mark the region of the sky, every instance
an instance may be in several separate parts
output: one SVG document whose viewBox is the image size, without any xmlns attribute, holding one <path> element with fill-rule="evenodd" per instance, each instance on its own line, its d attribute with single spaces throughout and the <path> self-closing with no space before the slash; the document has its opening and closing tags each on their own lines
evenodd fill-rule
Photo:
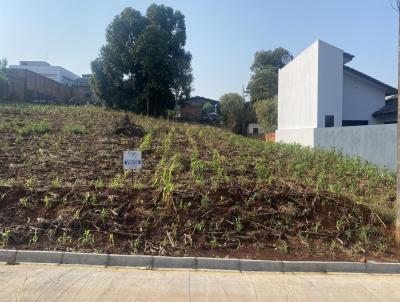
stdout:
<svg viewBox="0 0 400 302">
<path fill-rule="evenodd" d="M 246 87 L 251 75 L 250 68 L 256 51 L 285 47 L 295 56 L 317 39 L 330 43 L 356 56 L 348 65 L 397 88 L 397 15 L 390 4 L 390 0 L 215 0 L 167 0 L 163 1 L 127 0 L 0 0 L 0 56 L 8 59 L 9 64 L 17 64 L 21 60 L 44 60 L 53 65 L 62 66 L 79 75 L 90 73 L 90 62 L 97 57 L 100 48 L 105 42 L 105 27 L 126 7 L 132 7 L 144 13 L 151 3 L 164 4 L 182 12 L 186 17 L 187 37 L 186 49 L 192 53 L 193 58 L 194 90 L 193 94 L 215 99 L 228 92 L 242 92 L 242 86 Z"/>
</svg>

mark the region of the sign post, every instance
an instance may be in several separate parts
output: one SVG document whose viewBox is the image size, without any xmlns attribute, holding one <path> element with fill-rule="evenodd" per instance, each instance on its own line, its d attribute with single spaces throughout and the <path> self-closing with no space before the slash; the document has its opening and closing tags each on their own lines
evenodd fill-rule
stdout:
<svg viewBox="0 0 400 302">
<path fill-rule="evenodd" d="M 134 182 L 134 171 L 136 170 L 140 170 L 142 166 L 142 153 L 141 151 L 133 150 L 126 150 L 128 151 L 123 151 L 123 166 L 124 170 L 131 170 L 132 172 L 132 186 Z"/>
</svg>

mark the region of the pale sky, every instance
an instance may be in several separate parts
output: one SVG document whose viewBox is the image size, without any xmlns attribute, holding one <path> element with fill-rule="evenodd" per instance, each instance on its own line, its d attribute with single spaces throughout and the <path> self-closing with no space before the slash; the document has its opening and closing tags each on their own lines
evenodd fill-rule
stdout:
<svg viewBox="0 0 400 302">
<path fill-rule="evenodd" d="M 79 75 L 90 72 L 90 62 L 97 57 L 99 49 L 105 41 L 105 28 L 123 8 L 130 6 L 144 13 L 147 7 L 152 3 L 165 4 L 181 11 L 185 16 L 188 36 L 186 49 L 193 54 L 194 89 L 193 94 L 216 99 L 226 92 L 241 92 L 242 86 L 246 86 L 250 77 L 250 67 L 255 51 L 263 49 L 267 50 L 282 46 L 295 55 L 319 38 L 356 56 L 349 65 L 390 85 L 397 86 L 397 15 L 390 5 L 390 0 L 242 0 L 201 0 L 132 1 L 118 0 L 70 0 L 66 1 L 42 0 L 0 0 L 0 57 L 6 57 L 10 64 L 17 64 L 21 60 L 46 60 L 53 65 L 60 65 Z"/>
</svg>

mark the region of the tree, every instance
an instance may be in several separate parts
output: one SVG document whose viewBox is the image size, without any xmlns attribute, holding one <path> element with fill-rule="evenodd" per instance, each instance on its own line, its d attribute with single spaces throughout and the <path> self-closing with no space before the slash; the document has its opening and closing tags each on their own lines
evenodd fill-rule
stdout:
<svg viewBox="0 0 400 302">
<path fill-rule="evenodd" d="M 254 111 L 251 104 L 245 102 L 244 98 L 240 95 L 236 93 L 227 93 L 220 97 L 220 108 L 224 125 L 228 127 L 233 132 L 239 134 L 245 134 L 247 124 L 255 119 Z"/>
<path fill-rule="evenodd" d="M 277 99 L 276 95 L 273 99 L 263 100 L 257 101 L 254 105 L 258 123 L 260 124 L 263 129 L 267 132 L 272 132 L 276 130 L 277 128 Z"/>
<path fill-rule="evenodd" d="M 6 71 L 7 65 L 7 60 L 4 58 L 0 60 L 0 100 L 4 100 L 7 96 L 8 88 L 8 79 Z"/>
<path fill-rule="evenodd" d="M 189 97 L 192 89 L 192 83 L 191 54 L 184 49 L 186 42 L 186 30 L 184 17 L 181 13 L 163 5 L 152 4 L 148 9 L 145 16 L 131 8 L 126 8 L 118 15 L 106 29 L 106 43 L 101 49 L 98 58 L 91 63 L 93 75 L 91 82 L 94 92 L 109 106 L 157 116 L 166 114 L 167 110 L 174 109 L 180 99 Z"/>
<path fill-rule="evenodd" d="M 208 102 L 207 102 L 203 105 L 202 110 L 204 114 L 208 114 L 214 112 L 214 109 L 213 105 L 212 105 Z"/>
<path fill-rule="evenodd" d="M 251 102 L 256 102 L 256 101 L 269 99 L 277 95 L 278 89 L 278 70 L 284 66 L 281 58 L 285 55 L 292 57 L 289 51 L 281 47 L 272 50 L 264 51 L 257 51 L 254 57 L 254 61 L 250 68 L 252 74 L 249 84 L 248 82 L 247 90 L 250 95 Z"/>
</svg>

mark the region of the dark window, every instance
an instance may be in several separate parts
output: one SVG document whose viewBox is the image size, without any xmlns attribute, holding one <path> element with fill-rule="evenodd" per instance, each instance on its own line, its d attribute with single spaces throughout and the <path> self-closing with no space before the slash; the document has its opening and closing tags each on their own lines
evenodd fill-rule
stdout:
<svg viewBox="0 0 400 302">
<path fill-rule="evenodd" d="M 353 126 L 368 125 L 368 121 L 364 120 L 343 120 L 342 122 L 342 126 Z"/>
<path fill-rule="evenodd" d="M 384 124 L 395 124 L 398 122 L 396 121 L 386 121 L 388 122 L 384 122 Z"/>
<path fill-rule="evenodd" d="M 258 128 L 253 128 L 253 134 L 258 134 Z"/>
<path fill-rule="evenodd" d="M 334 116 L 332 115 L 325 115 L 325 127 L 334 127 Z"/>
</svg>

